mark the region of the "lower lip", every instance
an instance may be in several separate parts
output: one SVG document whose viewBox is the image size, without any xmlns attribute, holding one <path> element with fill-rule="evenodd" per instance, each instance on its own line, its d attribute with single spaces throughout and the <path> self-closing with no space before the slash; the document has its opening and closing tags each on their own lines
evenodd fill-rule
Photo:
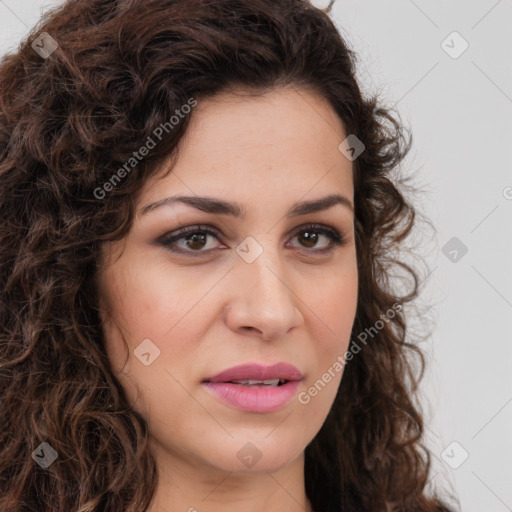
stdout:
<svg viewBox="0 0 512 512">
<path fill-rule="evenodd" d="M 214 394 L 226 403 L 240 410 L 248 412 L 262 413 L 271 412 L 279 409 L 290 402 L 301 382 L 302 381 L 289 381 L 284 384 L 276 387 L 264 386 L 257 386 L 249 387 L 237 384 L 223 382 L 219 383 L 208 382 L 204 384 L 208 390 Z"/>
</svg>

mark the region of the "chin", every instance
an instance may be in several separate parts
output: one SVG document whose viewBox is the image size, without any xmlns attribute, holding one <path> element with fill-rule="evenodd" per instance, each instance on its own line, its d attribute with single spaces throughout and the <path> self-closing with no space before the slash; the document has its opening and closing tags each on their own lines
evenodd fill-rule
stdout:
<svg viewBox="0 0 512 512">
<path fill-rule="evenodd" d="M 251 473 L 264 472 L 275 473 L 285 468 L 304 452 L 304 448 L 300 443 L 300 439 L 295 445 L 289 445 L 285 444 L 285 440 L 277 437 L 272 441 L 261 436 L 247 437 L 242 441 L 230 440 L 229 444 L 226 448 L 213 463 L 222 470 L 237 473 Z M 267 430 L 264 435 L 268 436 L 269 432 Z"/>
</svg>

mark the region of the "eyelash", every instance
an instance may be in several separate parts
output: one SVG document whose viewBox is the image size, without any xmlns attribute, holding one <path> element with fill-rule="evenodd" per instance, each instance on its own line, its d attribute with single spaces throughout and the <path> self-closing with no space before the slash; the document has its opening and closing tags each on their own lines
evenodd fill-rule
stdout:
<svg viewBox="0 0 512 512">
<path fill-rule="evenodd" d="M 181 230 L 181 229 L 165 235 L 158 240 L 158 243 L 164 246 L 170 251 L 174 253 L 185 254 L 195 257 L 205 253 L 208 253 L 212 250 L 196 250 L 196 251 L 171 248 L 173 243 L 183 239 L 186 239 L 195 234 L 210 235 L 219 239 L 219 234 L 208 226 L 202 225 L 195 225 Z M 343 246 L 346 242 L 344 237 L 334 228 L 329 228 L 316 224 L 309 224 L 296 232 L 293 238 L 305 232 L 314 232 L 318 234 L 326 235 L 332 242 L 330 246 L 326 248 L 318 250 L 305 248 L 305 252 L 311 252 L 322 255 L 332 251 L 338 246 Z"/>
</svg>

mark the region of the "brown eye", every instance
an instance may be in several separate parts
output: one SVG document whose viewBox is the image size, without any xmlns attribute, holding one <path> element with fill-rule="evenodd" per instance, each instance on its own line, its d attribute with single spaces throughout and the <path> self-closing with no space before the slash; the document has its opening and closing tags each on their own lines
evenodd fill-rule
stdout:
<svg viewBox="0 0 512 512">
<path fill-rule="evenodd" d="M 306 241 L 305 242 L 306 247 L 311 248 L 315 246 L 317 244 L 319 235 L 318 234 L 308 230 L 309 231 L 303 231 L 299 236 L 302 236 L 302 239 Z"/>
<path fill-rule="evenodd" d="M 308 249 L 310 249 L 318 244 L 319 236 L 323 235 L 330 239 L 332 243 L 328 246 L 320 249 L 314 249 L 310 252 L 317 253 L 324 253 L 334 249 L 335 246 L 345 244 L 345 239 L 341 236 L 337 230 L 316 225 L 309 225 L 294 236 L 297 238 L 301 237 L 303 241 L 301 244 Z"/>
<path fill-rule="evenodd" d="M 159 240 L 159 243 L 173 252 L 182 253 L 196 253 L 209 252 L 210 249 L 204 251 L 204 248 L 207 244 L 208 237 L 211 236 L 218 239 L 217 232 L 207 227 L 197 226 L 193 226 L 193 227 L 166 235 Z M 181 247 L 176 248 L 178 240 L 184 242 Z"/>
<path fill-rule="evenodd" d="M 214 247 L 206 249 L 209 235 L 219 241 L 219 236 L 217 232 L 208 226 L 203 226 L 199 225 L 179 230 L 161 237 L 158 242 L 172 252 L 197 256 L 214 250 Z M 314 254 L 318 253 L 322 254 L 332 250 L 337 246 L 342 245 L 346 242 L 337 230 L 317 225 L 308 225 L 296 234 L 293 238 L 301 238 L 301 246 Z M 319 242 L 321 236 L 327 237 L 331 242 L 327 247 L 323 247 L 319 249 L 314 248 Z"/>
<path fill-rule="evenodd" d="M 188 240 L 187 246 L 192 249 L 196 250 L 197 249 L 202 249 L 206 243 L 207 238 L 209 234 L 203 233 L 195 233 L 185 239 Z"/>
</svg>

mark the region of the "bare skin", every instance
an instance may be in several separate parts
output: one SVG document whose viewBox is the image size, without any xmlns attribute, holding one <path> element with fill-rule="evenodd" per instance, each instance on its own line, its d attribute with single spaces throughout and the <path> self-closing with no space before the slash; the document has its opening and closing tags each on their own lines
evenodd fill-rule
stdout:
<svg viewBox="0 0 512 512">
<path fill-rule="evenodd" d="M 127 238 L 106 247 L 100 279 L 101 310 L 109 359 L 133 407 L 147 418 L 159 471 L 159 484 L 149 512 L 283 512 L 313 512 L 304 487 L 304 449 L 321 428 L 334 401 L 343 371 L 336 371 L 328 384 L 305 404 L 298 401 L 298 394 L 307 392 L 347 349 L 356 312 L 358 280 L 353 210 L 340 203 L 325 210 L 289 218 L 287 212 L 296 203 L 339 193 L 353 203 L 352 164 L 337 148 L 347 136 L 341 121 L 326 100 L 303 89 L 285 88 L 257 98 L 242 98 L 226 93 L 198 103 L 181 145 L 177 163 L 168 177 L 154 176 L 144 186 L 136 203 L 138 214 Z M 265 413 L 245 412 L 223 402 L 206 390 L 202 380 L 232 366 L 254 362 L 268 365 L 283 361 L 294 365 L 304 374 L 296 396 L 280 409 Z M 244 219 L 221 213 L 206 213 L 184 204 L 165 205 L 141 215 L 144 206 L 174 195 L 207 196 L 238 203 L 247 211 Z M 164 234 L 198 224 L 211 226 L 219 235 L 189 235 L 166 246 L 157 242 Z M 346 241 L 336 246 L 325 233 L 305 228 L 310 223 L 337 230 Z M 145 366 L 133 351 L 148 338 L 152 362 Z M 240 246 L 263 251 L 249 264 L 235 249 Z M 249 467 L 239 454 L 246 443 L 258 461 Z M 245 245 L 250 236 L 258 245 Z"/>
</svg>

